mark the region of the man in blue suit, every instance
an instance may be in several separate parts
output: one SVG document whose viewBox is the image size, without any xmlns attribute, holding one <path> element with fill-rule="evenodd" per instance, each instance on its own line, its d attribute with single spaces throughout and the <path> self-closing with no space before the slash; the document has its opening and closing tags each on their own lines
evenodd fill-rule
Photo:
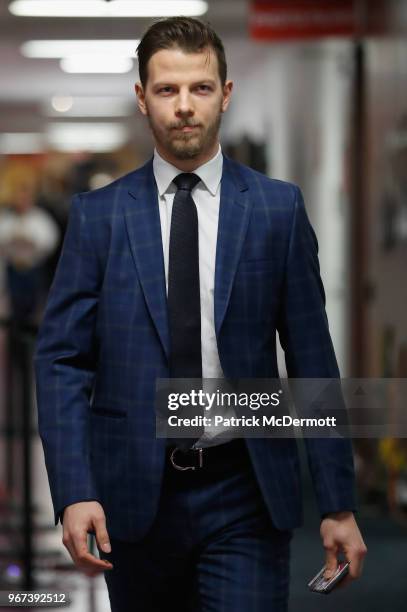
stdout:
<svg viewBox="0 0 407 612">
<path fill-rule="evenodd" d="M 173 18 L 155 23 L 146 33 L 138 48 L 140 82 L 136 86 L 139 109 L 147 118 L 155 141 L 154 157 L 139 169 L 98 190 L 74 197 L 64 244 L 39 335 L 35 358 L 39 423 L 57 524 L 63 521 L 63 541 L 78 568 L 92 576 L 104 570 L 113 610 L 251 611 L 272 612 L 288 609 L 289 549 L 293 529 L 302 525 L 300 469 L 295 439 L 239 438 L 207 429 L 187 447 L 155 436 L 155 387 L 157 378 L 277 378 L 276 331 L 285 353 L 289 378 L 327 378 L 339 376 L 325 311 L 325 296 L 319 272 L 316 237 L 308 220 L 300 190 L 293 184 L 271 179 L 223 156 L 219 143 L 219 124 L 231 98 L 232 82 L 227 79 L 223 43 L 209 26 L 190 18 Z M 341 438 L 310 438 L 305 441 L 321 519 L 320 535 L 326 552 L 327 571 L 334 571 L 341 550 L 351 562 L 348 582 L 361 574 L 366 548 L 355 521 L 354 474 L 351 441 Z M 86 534 L 95 533 L 100 559 L 89 553 Z"/>
</svg>

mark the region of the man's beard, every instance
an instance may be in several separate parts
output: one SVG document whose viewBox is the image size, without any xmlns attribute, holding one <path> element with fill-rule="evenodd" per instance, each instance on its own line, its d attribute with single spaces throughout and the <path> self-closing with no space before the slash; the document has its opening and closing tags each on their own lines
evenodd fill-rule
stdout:
<svg viewBox="0 0 407 612">
<path fill-rule="evenodd" d="M 162 129 L 158 129 L 151 119 L 150 115 L 148 115 L 149 124 L 155 139 L 164 149 L 173 155 L 176 159 L 183 160 L 193 159 L 198 156 L 203 152 L 210 149 L 217 139 L 221 122 L 221 111 L 214 120 L 214 121 L 205 127 L 201 124 L 197 123 L 193 120 L 181 120 L 174 122 Z M 183 132 L 179 130 L 184 127 L 192 127 L 197 125 L 197 129 L 190 132 Z"/>
</svg>

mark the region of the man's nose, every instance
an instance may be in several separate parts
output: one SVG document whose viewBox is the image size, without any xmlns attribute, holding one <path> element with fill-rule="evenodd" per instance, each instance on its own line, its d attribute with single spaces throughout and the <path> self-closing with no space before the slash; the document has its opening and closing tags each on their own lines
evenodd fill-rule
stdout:
<svg viewBox="0 0 407 612">
<path fill-rule="evenodd" d="M 192 100 L 189 92 L 180 92 L 177 98 L 176 103 L 176 107 L 175 111 L 177 116 L 191 116 L 194 114 L 194 110 Z"/>
</svg>

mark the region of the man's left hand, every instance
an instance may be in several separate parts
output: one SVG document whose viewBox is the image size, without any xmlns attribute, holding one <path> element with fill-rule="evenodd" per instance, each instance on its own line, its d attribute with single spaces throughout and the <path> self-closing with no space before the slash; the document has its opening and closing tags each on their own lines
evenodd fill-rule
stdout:
<svg viewBox="0 0 407 612">
<path fill-rule="evenodd" d="M 326 553 L 326 569 L 324 575 L 325 579 L 331 577 L 338 567 L 338 561 L 337 557 L 338 553 L 343 552 L 346 558 L 350 563 L 348 575 L 338 583 L 338 588 L 344 586 L 350 582 L 360 577 L 362 573 L 364 559 L 367 553 L 367 549 L 355 519 L 353 512 L 346 511 L 327 514 L 321 522 L 320 533 Z"/>
</svg>

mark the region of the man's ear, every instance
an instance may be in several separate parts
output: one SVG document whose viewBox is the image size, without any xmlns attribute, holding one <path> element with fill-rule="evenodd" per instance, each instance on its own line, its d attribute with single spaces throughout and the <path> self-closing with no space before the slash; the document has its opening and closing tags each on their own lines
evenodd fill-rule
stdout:
<svg viewBox="0 0 407 612">
<path fill-rule="evenodd" d="M 223 114 L 229 105 L 230 99 L 232 95 L 233 83 L 233 81 L 226 81 L 226 82 L 223 87 L 223 96 L 221 109 Z"/>
<path fill-rule="evenodd" d="M 138 107 L 141 113 L 146 116 L 148 115 L 147 107 L 146 105 L 144 91 L 141 82 L 137 82 L 135 85 L 135 92 L 137 97 L 137 101 Z"/>
<path fill-rule="evenodd" d="M 229 80 L 228 79 L 223 87 L 223 96 L 221 108 L 221 111 L 224 112 L 226 111 L 230 102 L 233 86 L 233 81 Z"/>
</svg>

